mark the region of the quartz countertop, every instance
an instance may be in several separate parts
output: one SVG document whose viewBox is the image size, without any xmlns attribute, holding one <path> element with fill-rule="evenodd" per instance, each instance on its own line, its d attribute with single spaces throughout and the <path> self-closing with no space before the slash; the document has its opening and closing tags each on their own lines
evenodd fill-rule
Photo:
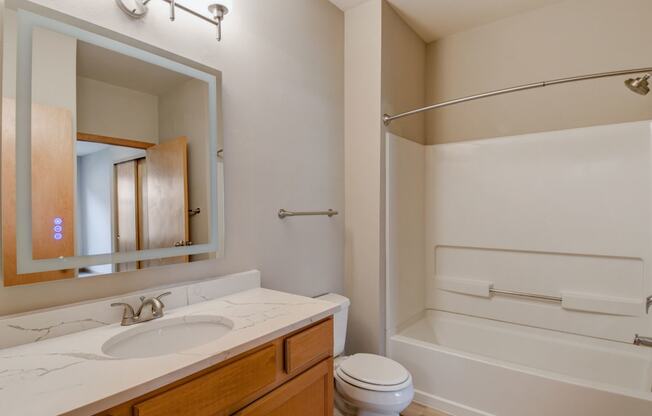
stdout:
<svg viewBox="0 0 652 416">
<path fill-rule="evenodd" d="M 258 288 L 168 311 L 164 317 L 153 322 L 193 315 L 212 315 L 227 318 L 234 323 L 232 330 L 222 337 L 197 347 L 171 354 L 147 358 L 124 359 L 107 356 L 102 351 L 102 345 L 112 337 L 134 327 L 124 327 L 114 324 L 38 342 L 0 350 L 0 415 L 22 416 L 69 415 L 91 415 L 108 409 L 174 382 L 283 335 L 332 315 L 339 308 L 336 304 L 306 297 L 261 288 Z"/>
</svg>

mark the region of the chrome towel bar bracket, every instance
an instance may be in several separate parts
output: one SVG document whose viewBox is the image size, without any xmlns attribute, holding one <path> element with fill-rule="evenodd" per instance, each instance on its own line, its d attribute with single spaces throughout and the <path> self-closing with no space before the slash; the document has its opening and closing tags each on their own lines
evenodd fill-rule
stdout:
<svg viewBox="0 0 652 416">
<path fill-rule="evenodd" d="M 279 209 L 278 216 L 281 220 L 287 217 L 302 216 L 325 216 L 332 217 L 339 214 L 337 211 L 330 209 L 326 211 L 314 211 L 298 212 L 288 211 L 284 209 Z"/>
<path fill-rule="evenodd" d="M 636 333 L 635 338 L 633 344 L 639 346 L 652 347 L 652 338 L 648 337 L 644 337 L 637 334 Z"/>
</svg>

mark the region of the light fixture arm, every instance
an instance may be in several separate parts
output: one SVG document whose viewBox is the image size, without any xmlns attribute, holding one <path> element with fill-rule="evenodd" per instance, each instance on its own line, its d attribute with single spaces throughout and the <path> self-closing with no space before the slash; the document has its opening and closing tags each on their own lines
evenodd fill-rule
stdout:
<svg viewBox="0 0 652 416">
<path fill-rule="evenodd" d="M 176 16 L 175 14 L 176 2 L 175 0 L 171 0 L 169 1 L 170 7 L 170 17 L 169 15 L 170 21 L 175 21 Z"/>
<path fill-rule="evenodd" d="M 174 22 L 176 18 L 176 9 L 178 8 L 190 14 L 216 26 L 216 37 L 219 42 L 222 38 L 222 22 L 229 10 L 226 6 L 216 3 L 209 5 L 208 10 L 211 14 L 212 18 L 204 15 L 194 10 L 179 3 L 175 0 L 162 0 L 169 4 L 170 8 L 169 19 Z M 134 0 L 135 4 L 135 7 L 128 6 L 126 0 L 115 0 L 120 9 L 131 17 L 140 19 L 146 15 L 148 10 L 146 6 L 152 0 Z"/>
</svg>

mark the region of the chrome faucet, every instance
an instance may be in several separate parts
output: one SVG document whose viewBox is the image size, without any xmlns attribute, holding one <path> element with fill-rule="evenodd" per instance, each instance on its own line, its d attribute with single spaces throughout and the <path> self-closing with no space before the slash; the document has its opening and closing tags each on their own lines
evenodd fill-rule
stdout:
<svg viewBox="0 0 652 416">
<path fill-rule="evenodd" d="M 650 296 L 648 296 L 646 300 L 646 313 L 649 314 L 650 309 L 652 306 L 652 295 Z"/>
<path fill-rule="evenodd" d="M 160 318 L 164 316 L 164 308 L 165 306 L 160 299 L 171 294 L 171 292 L 167 292 L 158 296 L 146 298 L 145 296 L 140 296 L 141 304 L 136 313 L 130 304 L 120 302 L 111 304 L 111 307 L 116 307 L 120 306 L 124 307 L 123 318 L 122 316 L 121 326 L 128 326 L 149 321 Z M 150 313 L 144 316 L 143 315 L 144 309 L 149 305 Z"/>
</svg>

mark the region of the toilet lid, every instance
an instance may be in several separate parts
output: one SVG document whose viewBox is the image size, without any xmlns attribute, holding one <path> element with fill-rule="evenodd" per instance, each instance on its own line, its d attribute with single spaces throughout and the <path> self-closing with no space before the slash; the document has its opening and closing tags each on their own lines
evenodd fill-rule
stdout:
<svg viewBox="0 0 652 416">
<path fill-rule="evenodd" d="M 396 391 L 408 386 L 411 381 L 411 377 L 408 371 L 400 364 L 388 358 L 372 354 L 355 354 L 342 362 L 337 371 L 338 375 L 344 380 L 356 386 L 373 390 L 385 391 L 389 390 Z"/>
</svg>

